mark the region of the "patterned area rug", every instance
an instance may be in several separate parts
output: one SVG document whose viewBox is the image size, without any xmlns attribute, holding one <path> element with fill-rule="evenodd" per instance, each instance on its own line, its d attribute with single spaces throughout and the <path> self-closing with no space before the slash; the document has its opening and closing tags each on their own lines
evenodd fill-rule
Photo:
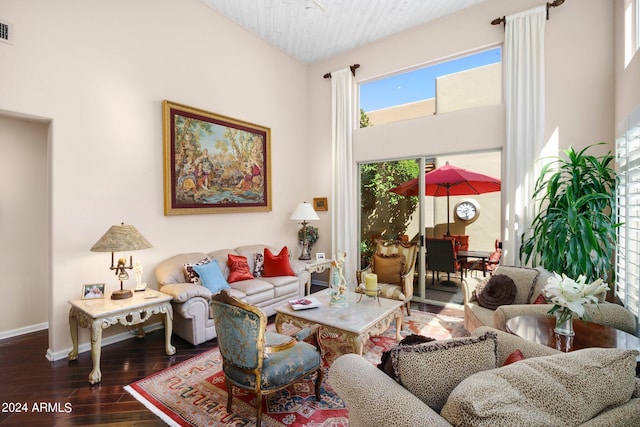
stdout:
<svg viewBox="0 0 640 427">
<path fill-rule="evenodd" d="M 219 351 L 214 349 L 125 387 L 127 391 L 168 424 L 174 426 L 255 426 L 256 396 L 234 387 L 233 413 L 226 413 L 227 393 Z M 322 335 L 325 376 L 321 392 L 321 402 L 316 401 L 314 390 L 314 374 L 262 400 L 262 425 L 281 427 L 339 427 L 348 426 L 348 412 L 343 401 L 331 388 L 326 380 L 328 367 L 333 360 L 342 354 L 350 352 L 350 348 L 334 336 Z M 421 312 L 412 310 L 412 315 L 404 319 L 402 335 L 418 334 L 440 339 L 469 335 L 463 325 L 462 312 L 459 318 Z M 383 352 L 395 344 L 395 322 L 382 336 L 371 337 L 364 350 L 364 357 L 373 364 L 378 365 Z"/>
</svg>

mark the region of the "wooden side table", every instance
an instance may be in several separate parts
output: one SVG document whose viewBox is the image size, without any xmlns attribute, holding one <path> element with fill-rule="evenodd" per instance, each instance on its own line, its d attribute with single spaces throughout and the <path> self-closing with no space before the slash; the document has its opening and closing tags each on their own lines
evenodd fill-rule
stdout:
<svg viewBox="0 0 640 427">
<path fill-rule="evenodd" d="M 71 308 L 69 314 L 69 324 L 73 347 L 68 356 L 70 361 L 76 360 L 78 356 L 78 326 L 91 329 L 91 351 L 93 368 L 89 375 L 89 383 L 94 384 L 101 381 L 100 359 L 101 353 L 102 330 L 118 323 L 127 326 L 138 325 L 138 338 L 144 337 L 144 332 L 141 325 L 154 314 L 164 314 L 165 318 L 164 324 L 165 330 L 166 354 L 171 356 L 177 351 L 171 343 L 173 313 L 171 305 L 172 296 L 153 290 L 147 290 L 143 292 L 135 292 L 132 298 L 117 300 L 112 300 L 108 294 L 102 299 L 74 300 L 69 301 Z"/>
<path fill-rule="evenodd" d="M 605 325 L 584 321 L 573 318 L 574 336 L 570 337 L 559 335 L 554 332 L 555 322 L 555 317 L 548 315 L 524 315 L 511 318 L 506 323 L 506 331 L 530 341 L 532 341 L 565 352 L 594 347 L 629 349 L 640 350 L 640 339 L 628 333 Z"/>
<path fill-rule="evenodd" d="M 331 259 L 326 259 L 321 261 L 310 261 L 305 263 L 305 268 L 309 273 L 309 277 L 306 286 L 306 295 L 310 295 L 310 291 L 312 276 L 311 278 L 312 273 L 317 272 L 319 273 L 324 272 L 328 267 L 329 269 L 333 260 Z"/>
</svg>

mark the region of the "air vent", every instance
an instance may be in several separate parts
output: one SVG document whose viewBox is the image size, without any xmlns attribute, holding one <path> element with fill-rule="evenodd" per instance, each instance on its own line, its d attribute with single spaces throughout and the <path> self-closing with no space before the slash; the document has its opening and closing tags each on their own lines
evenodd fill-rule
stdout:
<svg viewBox="0 0 640 427">
<path fill-rule="evenodd" d="M 6 22 L 0 20 L 0 41 L 7 43 L 12 43 L 13 34 L 12 33 L 13 30 L 10 24 Z"/>
</svg>

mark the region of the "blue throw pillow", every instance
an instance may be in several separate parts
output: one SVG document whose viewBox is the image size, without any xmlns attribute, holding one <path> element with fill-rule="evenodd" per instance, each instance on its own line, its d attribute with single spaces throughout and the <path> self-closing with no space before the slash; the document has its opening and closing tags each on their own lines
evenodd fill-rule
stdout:
<svg viewBox="0 0 640 427">
<path fill-rule="evenodd" d="M 221 271 L 216 260 L 212 260 L 211 262 L 200 265 L 193 265 L 192 267 L 196 272 L 200 278 L 202 285 L 215 294 L 219 293 L 221 290 L 230 288 Z"/>
</svg>

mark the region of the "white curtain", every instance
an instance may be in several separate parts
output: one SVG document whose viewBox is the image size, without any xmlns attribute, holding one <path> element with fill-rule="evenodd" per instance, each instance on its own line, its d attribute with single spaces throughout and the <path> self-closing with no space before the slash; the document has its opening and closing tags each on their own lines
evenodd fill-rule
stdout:
<svg viewBox="0 0 640 427">
<path fill-rule="evenodd" d="M 354 106 L 353 102 L 354 86 L 353 78 L 350 68 L 349 67 L 331 73 L 332 93 L 332 141 L 333 173 L 331 213 L 332 223 L 332 243 L 333 257 L 339 250 L 347 253 L 343 272 L 348 284 L 352 289 L 355 284 L 355 274 L 359 252 L 357 246 L 357 232 L 356 225 L 358 216 L 355 186 L 355 166 L 353 162 L 353 150 L 352 135 L 354 119 Z"/>
<path fill-rule="evenodd" d="M 519 252 L 522 240 L 522 234 L 528 230 L 535 215 L 534 204 L 532 199 L 535 183 L 541 166 L 538 160 L 544 145 L 545 86 L 544 81 L 544 32 L 546 13 L 546 4 L 536 8 L 506 17 L 504 56 L 504 88 L 506 119 L 505 176 L 503 182 L 503 206 L 505 206 L 505 225 L 503 247 L 503 264 L 508 265 L 520 265 Z"/>
</svg>

